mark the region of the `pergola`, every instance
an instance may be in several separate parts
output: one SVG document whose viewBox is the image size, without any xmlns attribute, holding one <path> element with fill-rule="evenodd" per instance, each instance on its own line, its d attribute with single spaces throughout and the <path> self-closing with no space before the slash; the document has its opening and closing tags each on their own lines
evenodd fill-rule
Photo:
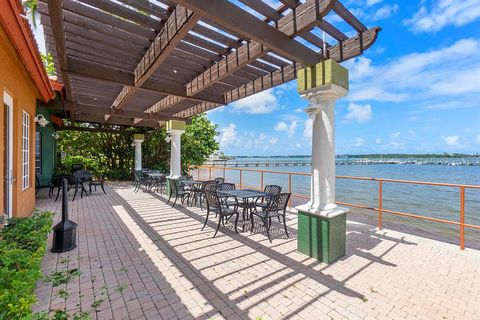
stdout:
<svg viewBox="0 0 480 320">
<path fill-rule="evenodd" d="M 53 56 L 59 80 L 64 83 L 66 98 L 64 108 L 75 121 L 156 128 L 168 120 L 182 120 L 294 79 L 299 69 L 329 59 L 341 62 L 360 55 L 374 43 L 380 28 L 376 27 L 369 29 L 337 0 L 283 0 L 277 9 L 260 0 L 174 0 L 51 0 L 41 0 L 38 5 L 48 50 Z M 351 30 L 345 34 L 324 18 L 333 12 L 338 16 L 334 19 L 339 24 L 347 24 Z"/>
<path fill-rule="evenodd" d="M 337 63 L 359 56 L 374 43 L 381 28 L 377 27 L 369 29 L 337 0 L 282 0 L 277 9 L 260 0 L 138 0 L 52 0 L 38 3 L 48 48 L 53 55 L 56 69 L 65 89 L 66 101 L 63 107 L 73 120 L 108 125 L 118 125 L 157 128 L 165 124 L 171 143 L 170 180 L 181 176 L 181 136 L 190 117 L 298 78 L 299 93 L 311 103 L 306 110 L 313 122 L 311 199 L 307 204 L 298 207 L 298 250 L 329 263 L 345 254 L 346 209 L 337 206 L 335 200 L 335 150 L 334 109 L 336 100 L 348 93 L 348 70 Z M 135 135 L 135 169 L 141 169 L 141 145 L 144 135 Z M 343 32 L 330 21 L 346 26 L 351 30 Z"/>
</svg>

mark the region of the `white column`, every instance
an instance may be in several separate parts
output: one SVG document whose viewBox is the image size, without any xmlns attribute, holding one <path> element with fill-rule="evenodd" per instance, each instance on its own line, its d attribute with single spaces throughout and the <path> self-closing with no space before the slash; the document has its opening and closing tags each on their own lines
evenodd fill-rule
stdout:
<svg viewBox="0 0 480 320">
<path fill-rule="evenodd" d="M 181 135 L 186 131 L 176 129 L 172 129 L 168 131 L 171 138 L 171 149 L 170 172 L 170 178 L 177 178 L 181 176 Z"/>
<path fill-rule="evenodd" d="M 332 217 L 348 211 L 348 209 L 337 206 L 335 202 L 335 124 L 334 109 L 336 100 L 346 95 L 348 90 L 334 84 L 328 84 L 305 91 L 302 97 L 307 99 L 310 103 L 309 107 L 305 110 L 313 122 L 312 140 L 311 199 L 307 204 L 297 207 L 298 210 L 305 211 L 327 217 Z"/>
<path fill-rule="evenodd" d="M 142 142 L 145 140 L 141 139 L 134 139 L 135 153 L 135 170 L 142 170 Z"/>
</svg>

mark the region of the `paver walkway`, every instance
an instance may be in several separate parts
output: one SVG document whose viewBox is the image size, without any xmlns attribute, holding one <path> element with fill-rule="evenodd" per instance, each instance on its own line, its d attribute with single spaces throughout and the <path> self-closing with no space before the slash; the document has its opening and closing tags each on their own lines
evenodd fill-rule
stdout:
<svg viewBox="0 0 480 320">
<path fill-rule="evenodd" d="M 35 311 L 65 309 L 71 314 L 86 310 L 95 319 L 358 319 L 480 319 L 480 252 L 473 250 L 460 251 L 457 246 L 387 230 L 377 231 L 373 227 L 349 221 L 347 227 L 347 256 L 333 264 L 327 265 L 296 252 L 296 214 L 290 213 L 288 222 L 290 238 L 285 237 L 279 225 L 274 223 L 274 239 L 270 244 L 261 228 L 256 227 L 254 233 L 244 232 L 236 235 L 229 224 L 212 240 L 215 224 L 213 217 L 204 231 L 200 231 L 206 211 L 178 205 L 174 210 L 165 204 L 165 199 L 160 195 L 141 191 L 134 193 L 130 184 L 112 184 L 107 189 L 107 195 L 99 193 L 70 203 L 71 219 L 78 223 L 78 247 L 69 253 L 59 254 L 47 253 L 43 263 L 44 273 L 48 275 L 55 271 L 78 268 L 82 275 L 72 278 L 67 284 L 54 287 L 49 283 L 39 283 L 37 291 L 39 302 L 34 306 Z M 42 190 L 37 201 L 37 207 L 60 212 L 60 201 L 50 200 Z M 68 298 L 58 292 L 68 292 Z"/>
</svg>

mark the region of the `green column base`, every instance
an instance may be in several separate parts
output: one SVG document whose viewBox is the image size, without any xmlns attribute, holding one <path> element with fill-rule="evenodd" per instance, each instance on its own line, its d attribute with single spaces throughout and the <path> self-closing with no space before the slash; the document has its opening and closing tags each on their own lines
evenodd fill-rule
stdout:
<svg viewBox="0 0 480 320">
<path fill-rule="evenodd" d="M 175 197 L 175 195 L 172 191 L 174 190 L 170 184 L 170 179 L 167 179 L 165 187 L 166 189 L 166 194 L 169 198 L 171 196 Z"/>
<path fill-rule="evenodd" d="M 346 249 L 346 212 L 342 213 L 330 218 L 298 210 L 298 251 L 326 263 L 331 263 L 344 256 Z"/>
</svg>

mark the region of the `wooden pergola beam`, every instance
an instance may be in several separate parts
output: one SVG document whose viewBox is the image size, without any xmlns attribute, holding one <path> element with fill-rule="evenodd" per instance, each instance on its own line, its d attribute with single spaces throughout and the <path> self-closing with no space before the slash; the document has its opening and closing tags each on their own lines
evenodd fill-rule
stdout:
<svg viewBox="0 0 480 320">
<path fill-rule="evenodd" d="M 117 117 L 126 118 L 145 120 L 161 121 L 178 120 L 185 121 L 185 119 L 179 117 L 168 115 L 163 115 L 141 112 L 136 111 L 122 110 L 114 114 L 112 109 L 108 107 L 102 107 L 78 103 L 76 102 L 66 101 L 63 106 L 61 105 L 47 105 L 46 107 L 53 110 L 74 112 L 78 114 L 89 114 L 99 116 L 113 116 Z"/>
<path fill-rule="evenodd" d="M 164 26 L 153 41 L 143 57 L 138 64 L 134 71 L 134 86 L 125 86 L 114 101 L 111 107 L 115 110 L 119 110 L 124 106 L 128 99 L 134 95 L 138 88 L 145 84 L 148 79 L 167 58 L 177 45 L 185 36 L 188 32 L 198 21 L 198 16 L 191 11 L 181 6 L 177 6 L 173 12 L 171 13 Z"/>
<path fill-rule="evenodd" d="M 294 40 L 284 33 L 255 17 L 227 0 L 211 0 L 207 1 L 199 0 L 176 0 L 176 2 L 194 11 L 200 15 L 215 21 L 219 24 L 232 30 L 269 48 L 274 51 L 286 56 L 293 61 L 299 61 L 307 65 L 313 65 L 319 61 L 318 54 L 302 44 Z"/>
<path fill-rule="evenodd" d="M 142 127 L 155 128 L 160 127 L 160 122 L 155 120 L 146 120 L 142 121 L 141 125 L 134 123 L 133 119 L 128 118 L 124 118 L 116 116 L 111 116 L 109 119 L 108 125 L 134 126 Z M 105 120 L 104 116 L 98 116 L 86 115 L 81 114 L 75 116 L 75 121 L 89 123 L 104 124 Z"/>
<path fill-rule="evenodd" d="M 55 39 L 55 48 L 57 55 L 58 60 L 61 70 L 62 79 L 63 81 L 67 99 L 73 100 L 73 92 L 69 76 L 66 72 L 62 71 L 67 68 L 67 59 L 64 28 L 63 22 L 62 5 L 62 0 L 53 0 L 48 2 L 48 9 L 51 23 L 53 31 L 53 35 Z"/>
<path fill-rule="evenodd" d="M 299 64 L 292 64 L 284 67 L 236 88 L 225 93 L 225 99 L 226 103 L 230 103 L 248 96 L 276 86 L 295 79 L 297 70 L 304 67 Z M 376 41 L 378 34 L 382 29 L 378 27 L 374 27 L 363 32 L 338 44 L 327 49 L 329 57 L 334 60 L 340 62 L 353 58 L 360 55 Z M 189 109 L 175 114 L 177 116 L 186 117 L 190 117 L 194 114 L 198 113 L 199 107 L 203 112 L 218 107 L 211 104 L 202 103 Z"/>
<path fill-rule="evenodd" d="M 239 47 L 236 51 L 232 52 L 187 84 L 187 94 L 190 96 L 195 96 L 208 87 L 218 81 L 220 81 L 228 76 L 260 58 L 265 57 L 269 49 L 265 47 L 257 41 L 251 41 Z M 330 11 L 333 5 L 332 1 L 328 0 L 319 2 L 318 0 L 309 0 L 295 9 L 297 10 L 288 14 L 277 21 L 278 31 L 289 37 L 296 35 L 309 30 Z M 159 103 L 154 104 L 149 110 L 156 112 L 162 110 L 182 101 L 182 99 L 172 99 L 164 100 Z M 323 58 L 318 56 L 319 61 Z"/>
<path fill-rule="evenodd" d="M 67 68 L 62 70 L 66 72 L 66 74 L 78 75 L 106 81 L 122 84 L 126 86 L 134 87 L 134 76 L 132 72 L 126 70 L 110 67 L 82 59 L 69 57 L 67 59 Z M 187 95 L 184 87 L 180 86 L 176 86 L 166 83 L 159 83 L 155 81 L 147 81 L 141 88 L 146 89 L 162 94 L 170 95 L 196 101 L 205 102 L 224 103 L 222 95 L 206 97 L 191 97 Z"/>
</svg>

